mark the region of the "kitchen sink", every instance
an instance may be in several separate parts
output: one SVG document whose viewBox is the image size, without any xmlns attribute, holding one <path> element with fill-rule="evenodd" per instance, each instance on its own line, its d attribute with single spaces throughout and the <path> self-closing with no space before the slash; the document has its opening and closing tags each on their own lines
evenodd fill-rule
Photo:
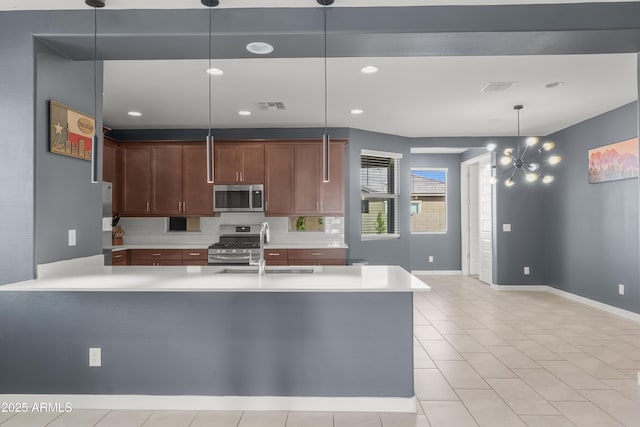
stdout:
<svg viewBox="0 0 640 427">
<path fill-rule="evenodd" d="M 313 274 L 316 270 L 312 267 L 299 267 L 297 268 L 267 268 L 265 272 L 268 274 Z M 229 267 L 231 268 L 225 268 L 216 273 L 218 274 L 249 274 L 258 275 L 258 268 Z"/>
</svg>

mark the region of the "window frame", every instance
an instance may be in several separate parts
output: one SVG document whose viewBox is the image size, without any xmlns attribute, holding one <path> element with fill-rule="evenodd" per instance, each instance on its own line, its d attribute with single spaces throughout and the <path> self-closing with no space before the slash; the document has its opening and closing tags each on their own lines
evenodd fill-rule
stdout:
<svg viewBox="0 0 640 427">
<path fill-rule="evenodd" d="M 394 219 L 393 224 L 397 226 L 394 233 L 388 233 L 380 234 L 374 233 L 362 234 L 362 211 L 360 214 L 360 235 L 361 241 L 395 240 L 400 238 L 400 217 L 401 213 L 400 206 L 400 186 L 399 182 L 400 168 L 400 161 L 402 158 L 402 153 L 385 152 L 366 149 L 362 149 L 360 155 L 360 172 L 359 176 L 360 182 L 359 184 L 360 188 L 361 201 L 367 199 L 385 199 L 394 201 L 394 207 L 393 211 Z M 366 193 L 362 191 L 362 181 L 361 177 L 362 169 L 362 159 L 364 156 L 385 158 L 391 160 L 394 164 L 393 177 L 393 193 Z"/>
<path fill-rule="evenodd" d="M 448 219 L 449 213 L 449 192 L 448 167 L 410 167 L 410 178 L 413 171 L 444 171 L 445 175 L 445 226 L 443 231 L 413 231 L 410 223 L 409 226 L 411 235 L 443 235 L 448 233 L 448 227 L 449 223 Z M 410 203 L 413 202 L 413 188 L 410 188 Z M 411 206 L 409 206 L 410 217 L 411 215 Z"/>
</svg>

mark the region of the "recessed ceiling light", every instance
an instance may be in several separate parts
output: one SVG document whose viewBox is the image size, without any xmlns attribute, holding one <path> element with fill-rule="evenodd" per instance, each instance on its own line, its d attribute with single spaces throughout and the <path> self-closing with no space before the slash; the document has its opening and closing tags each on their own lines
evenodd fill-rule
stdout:
<svg viewBox="0 0 640 427">
<path fill-rule="evenodd" d="M 273 52 L 274 51 L 274 47 L 272 45 L 265 42 L 252 42 L 248 44 L 247 43 L 246 48 L 249 52 L 260 55 L 265 55 Z"/>
<path fill-rule="evenodd" d="M 251 111 L 245 110 L 242 110 L 238 111 L 238 114 L 242 116 L 249 116 L 251 115 Z"/>
<path fill-rule="evenodd" d="M 214 76 L 219 76 L 224 74 L 224 71 L 218 68 L 210 68 L 206 70 L 207 73 Z"/>
<path fill-rule="evenodd" d="M 130 111 L 129 110 L 128 115 L 134 117 L 138 117 L 142 116 L 142 113 L 137 111 Z"/>
<path fill-rule="evenodd" d="M 374 66 L 366 66 L 361 69 L 361 71 L 362 73 L 367 74 L 373 74 L 378 72 L 378 68 Z"/>
<path fill-rule="evenodd" d="M 556 82 L 552 82 L 545 85 L 546 88 L 555 88 L 560 87 L 564 85 L 564 82 L 558 81 Z"/>
<path fill-rule="evenodd" d="M 352 109 L 351 111 L 350 109 L 350 114 L 355 115 L 359 115 L 363 113 L 364 111 L 361 109 Z"/>
</svg>

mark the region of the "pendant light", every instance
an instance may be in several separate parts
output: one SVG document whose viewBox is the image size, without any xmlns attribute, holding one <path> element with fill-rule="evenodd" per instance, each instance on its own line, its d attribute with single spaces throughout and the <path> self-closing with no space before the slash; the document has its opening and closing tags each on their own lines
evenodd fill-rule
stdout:
<svg viewBox="0 0 640 427">
<path fill-rule="evenodd" d="M 212 80 L 213 74 L 208 72 L 208 118 L 209 122 L 207 138 L 206 137 L 207 175 L 207 183 L 214 183 L 214 178 L 213 153 L 214 149 L 214 138 L 212 134 Z M 214 7 L 218 6 L 219 2 L 218 0 L 201 0 L 201 2 L 204 6 L 209 7 L 209 22 L 208 45 L 208 70 L 212 70 L 212 51 L 213 15 L 212 11 Z"/>
<path fill-rule="evenodd" d="M 513 148 L 506 148 L 499 160 L 499 164 L 508 168 L 502 173 L 509 176 L 504 182 L 507 187 L 513 187 L 516 183 L 515 177 L 518 172 L 524 175 L 525 181 L 532 183 L 540 179 L 545 184 L 549 184 L 554 181 L 555 177 L 544 172 L 544 166 L 554 166 L 561 162 L 561 157 L 557 155 L 553 155 L 545 159 L 540 159 L 543 154 L 550 151 L 555 147 L 555 143 L 548 141 L 537 148 L 539 141 L 539 137 L 530 137 L 526 138 L 522 151 L 520 145 L 521 138 L 520 129 L 520 113 L 524 106 L 522 105 L 516 105 L 512 108 L 517 111 L 517 136 L 515 153 Z M 490 182 L 493 184 L 498 182 L 497 177 L 492 177 Z M 496 148 L 494 143 L 491 148 L 487 147 L 491 151 Z"/>
<path fill-rule="evenodd" d="M 324 130 L 322 142 L 322 181 L 326 183 L 330 181 L 329 173 L 330 141 L 330 137 L 328 133 L 328 95 L 327 72 L 327 6 L 333 4 L 334 0 L 316 0 L 323 8 L 324 40 Z"/>
<path fill-rule="evenodd" d="M 94 56 L 93 60 L 94 76 L 94 134 L 92 138 L 91 165 L 91 183 L 99 183 L 98 174 L 98 169 L 99 159 L 97 123 L 98 123 L 97 110 L 97 78 L 97 9 L 105 7 L 105 0 L 85 0 L 85 4 L 94 8 Z"/>
</svg>

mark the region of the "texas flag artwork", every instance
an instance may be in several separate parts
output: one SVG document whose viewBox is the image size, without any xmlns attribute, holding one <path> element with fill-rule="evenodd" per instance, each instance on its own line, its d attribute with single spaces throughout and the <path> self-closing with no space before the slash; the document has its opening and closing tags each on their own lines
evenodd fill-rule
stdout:
<svg viewBox="0 0 640 427">
<path fill-rule="evenodd" d="M 86 160 L 91 160 L 92 150 L 92 140 L 95 130 L 95 119 L 85 114 L 79 112 L 69 107 L 55 101 L 51 99 L 50 104 L 50 151 L 54 153 Z"/>
</svg>

